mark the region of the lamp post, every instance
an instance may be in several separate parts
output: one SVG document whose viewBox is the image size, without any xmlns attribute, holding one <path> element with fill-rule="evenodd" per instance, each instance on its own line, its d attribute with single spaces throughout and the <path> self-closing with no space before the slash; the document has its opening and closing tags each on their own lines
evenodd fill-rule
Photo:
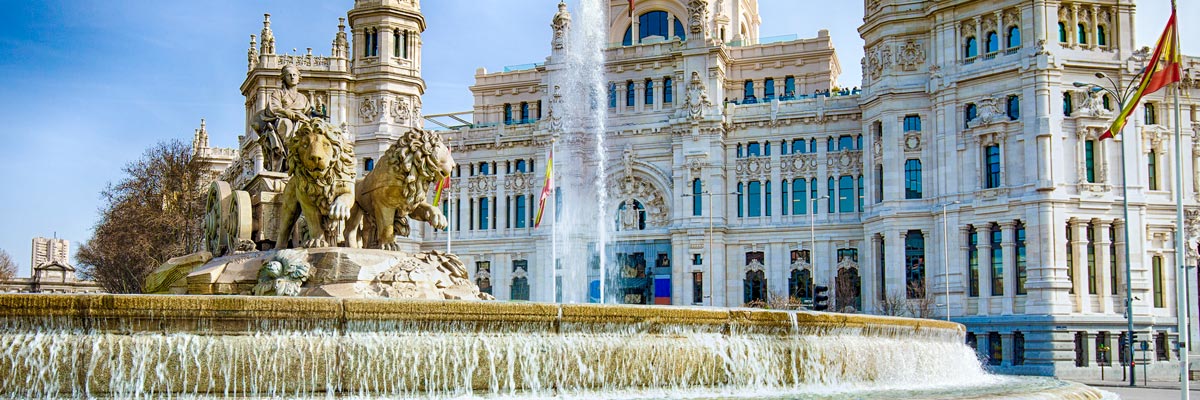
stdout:
<svg viewBox="0 0 1200 400">
<path fill-rule="evenodd" d="M 945 292 L 945 320 L 950 321 L 950 301 L 949 268 L 948 245 L 948 235 L 947 210 L 948 206 L 960 204 L 960 201 L 955 200 L 951 202 L 945 202 L 934 206 L 934 208 L 941 207 L 942 211 L 943 245 L 943 266 L 944 268 L 943 281 Z"/>
<path fill-rule="evenodd" d="M 810 265 L 812 269 L 812 285 L 810 285 L 810 299 L 815 299 L 815 288 L 817 284 L 817 266 L 815 234 L 815 215 L 821 200 L 829 199 L 829 196 L 819 196 L 814 198 L 809 211 L 810 221 L 810 243 L 811 247 L 809 256 L 810 258 Z"/>
<path fill-rule="evenodd" d="M 1133 301 L 1131 283 L 1131 272 L 1130 227 L 1128 199 L 1128 188 L 1126 154 L 1126 141 L 1122 139 L 1120 148 L 1123 204 L 1123 232 L 1125 244 L 1124 253 L 1126 278 L 1125 283 L 1126 288 L 1125 311 L 1127 322 L 1126 349 L 1125 355 L 1129 365 L 1130 386 L 1134 386 L 1136 381 L 1133 359 L 1133 334 L 1134 330 L 1133 317 Z M 1119 110 L 1124 110 L 1126 102 L 1136 89 L 1134 85 L 1142 73 L 1136 74 L 1124 88 L 1114 80 L 1102 72 L 1096 72 L 1095 77 L 1099 79 L 1107 79 L 1112 87 L 1107 87 L 1092 83 L 1078 82 L 1072 83 L 1076 87 L 1087 87 L 1089 92 L 1105 92 L 1116 98 Z M 1122 137 L 1124 128 L 1122 125 Z"/>
<path fill-rule="evenodd" d="M 708 207 L 708 229 L 707 240 L 708 244 L 705 264 L 707 265 L 708 292 L 703 297 L 708 299 L 708 307 L 713 305 L 713 298 L 712 294 L 714 277 L 712 273 L 713 258 L 714 248 L 712 243 L 713 239 L 714 223 L 713 221 L 714 215 L 712 211 L 712 201 L 713 193 L 705 189 L 698 194 L 707 197 Z M 694 197 L 695 194 L 684 193 L 682 197 Z M 727 194 L 738 194 L 736 192 Z"/>
</svg>

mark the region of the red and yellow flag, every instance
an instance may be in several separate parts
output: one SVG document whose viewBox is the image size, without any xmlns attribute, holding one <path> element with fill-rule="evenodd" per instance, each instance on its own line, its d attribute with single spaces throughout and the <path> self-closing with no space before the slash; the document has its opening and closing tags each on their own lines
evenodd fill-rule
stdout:
<svg viewBox="0 0 1200 400">
<path fill-rule="evenodd" d="M 1144 96 L 1155 92 L 1169 84 L 1180 81 L 1182 75 L 1176 14 L 1173 6 L 1172 12 L 1166 27 L 1158 40 L 1156 47 L 1143 72 L 1138 88 L 1127 102 L 1108 130 L 1100 138 L 1101 140 L 1112 137 L 1120 132 L 1126 123 L 1128 118 Z"/>
<path fill-rule="evenodd" d="M 435 196 L 433 200 L 433 206 L 440 206 L 440 198 L 443 190 L 449 187 L 451 182 L 450 180 L 450 176 L 446 176 L 445 178 L 437 183 L 435 190 Z"/>
<path fill-rule="evenodd" d="M 540 195 L 538 209 L 535 215 L 534 224 L 535 228 L 539 227 L 542 219 L 546 201 L 550 194 L 554 190 L 553 173 L 552 169 L 553 165 L 553 152 L 551 148 L 547 161 L 546 168 L 546 175 L 544 181 L 544 186 Z"/>
<path fill-rule="evenodd" d="M 628 0 L 628 13 L 630 18 L 632 19 L 634 14 L 634 0 Z"/>
</svg>

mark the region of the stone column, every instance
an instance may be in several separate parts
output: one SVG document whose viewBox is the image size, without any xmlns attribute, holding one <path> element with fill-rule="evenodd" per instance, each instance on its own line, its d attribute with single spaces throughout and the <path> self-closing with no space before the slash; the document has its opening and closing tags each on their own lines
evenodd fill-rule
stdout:
<svg viewBox="0 0 1200 400">
<path fill-rule="evenodd" d="M 1075 302 L 1075 308 L 1076 312 L 1085 312 L 1090 311 L 1090 304 L 1088 288 L 1086 284 L 1088 278 L 1086 264 L 1087 253 L 1086 228 L 1086 222 L 1073 218 L 1069 221 L 1072 237 L 1070 244 L 1073 254 L 1073 260 L 1074 264 L 1069 266 L 1073 272 L 1074 280 L 1072 284 L 1074 292 L 1073 298 Z"/>
<path fill-rule="evenodd" d="M 891 266 L 899 266 L 891 268 L 885 268 L 885 285 L 886 292 L 883 294 L 884 298 L 892 297 L 903 298 L 907 295 L 906 277 L 905 242 L 907 235 L 907 231 L 902 230 L 893 233 L 893 239 L 885 239 L 885 244 L 886 258 Z"/>
<path fill-rule="evenodd" d="M 1111 253 L 1112 244 L 1113 245 L 1109 230 L 1113 223 L 1105 221 L 1101 221 L 1096 224 L 1096 234 L 1098 239 L 1095 246 L 1098 274 L 1098 296 L 1100 307 L 1100 312 L 1107 314 L 1113 313 L 1112 282 L 1112 271 L 1111 266 L 1113 261 Z"/>
<path fill-rule="evenodd" d="M 1002 234 L 1002 261 L 1003 292 L 1002 315 L 1013 315 L 1016 284 L 1015 261 L 1016 256 L 1015 247 L 1015 222 L 1011 221 L 1003 221 L 999 223 Z M 1006 356 L 1005 360 L 1009 360 Z"/>
<path fill-rule="evenodd" d="M 632 110 L 627 110 L 626 94 L 627 90 L 627 82 L 617 82 L 616 87 L 616 109 L 618 113 L 624 113 Z"/>
<path fill-rule="evenodd" d="M 1014 355 L 1013 333 L 1009 332 L 1001 333 L 1002 359 L 1001 367 L 1008 367 L 1013 365 Z"/>
<path fill-rule="evenodd" d="M 990 242 L 991 226 L 987 225 L 976 228 L 977 235 L 977 239 L 979 279 L 979 309 L 976 315 L 989 315 L 992 292 L 991 246 Z"/>
<path fill-rule="evenodd" d="M 1088 35 L 1091 39 L 1088 46 L 1089 49 L 1094 49 L 1098 47 L 1098 33 L 1097 16 L 1099 12 L 1099 7 L 1095 4 L 1091 4 L 1090 23 L 1092 30 L 1090 34 Z"/>
<path fill-rule="evenodd" d="M 959 227 L 959 241 L 960 253 L 962 256 L 962 262 L 955 268 L 961 268 L 962 298 L 963 300 L 961 304 L 962 308 L 958 315 L 963 316 L 969 315 L 968 304 L 971 300 L 970 286 L 971 282 L 970 271 L 969 249 L 970 231 L 968 226 L 963 225 Z"/>
</svg>

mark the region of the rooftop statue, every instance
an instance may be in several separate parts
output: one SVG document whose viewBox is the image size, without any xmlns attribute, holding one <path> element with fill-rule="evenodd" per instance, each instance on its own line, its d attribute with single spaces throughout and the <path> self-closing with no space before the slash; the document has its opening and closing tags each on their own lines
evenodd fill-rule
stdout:
<svg viewBox="0 0 1200 400">
<path fill-rule="evenodd" d="M 251 121 L 251 129 L 258 134 L 258 142 L 262 148 L 264 160 L 264 168 L 270 171 L 283 172 L 288 166 L 284 161 L 287 157 L 285 145 L 294 132 L 297 124 L 311 119 L 312 108 L 307 97 L 298 90 L 301 77 L 300 71 L 294 65 L 285 65 L 281 70 L 282 88 L 271 92 L 266 107 L 255 114 Z"/>
</svg>

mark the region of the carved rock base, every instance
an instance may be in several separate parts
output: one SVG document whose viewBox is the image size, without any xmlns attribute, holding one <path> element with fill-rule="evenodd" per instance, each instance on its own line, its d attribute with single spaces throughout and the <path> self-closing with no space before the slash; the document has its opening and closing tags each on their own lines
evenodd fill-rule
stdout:
<svg viewBox="0 0 1200 400">
<path fill-rule="evenodd" d="M 302 254 L 309 265 L 309 277 L 301 287 L 299 296 L 351 298 L 368 298 L 493 300 L 492 296 L 481 292 L 469 278 L 462 263 L 455 255 L 435 252 L 411 253 L 370 249 L 334 248 L 292 249 Z M 187 294 L 251 294 L 259 279 L 259 272 L 265 262 L 272 260 L 277 251 L 267 251 L 243 253 L 214 259 L 194 269 L 187 278 Z"/>
</svg>

